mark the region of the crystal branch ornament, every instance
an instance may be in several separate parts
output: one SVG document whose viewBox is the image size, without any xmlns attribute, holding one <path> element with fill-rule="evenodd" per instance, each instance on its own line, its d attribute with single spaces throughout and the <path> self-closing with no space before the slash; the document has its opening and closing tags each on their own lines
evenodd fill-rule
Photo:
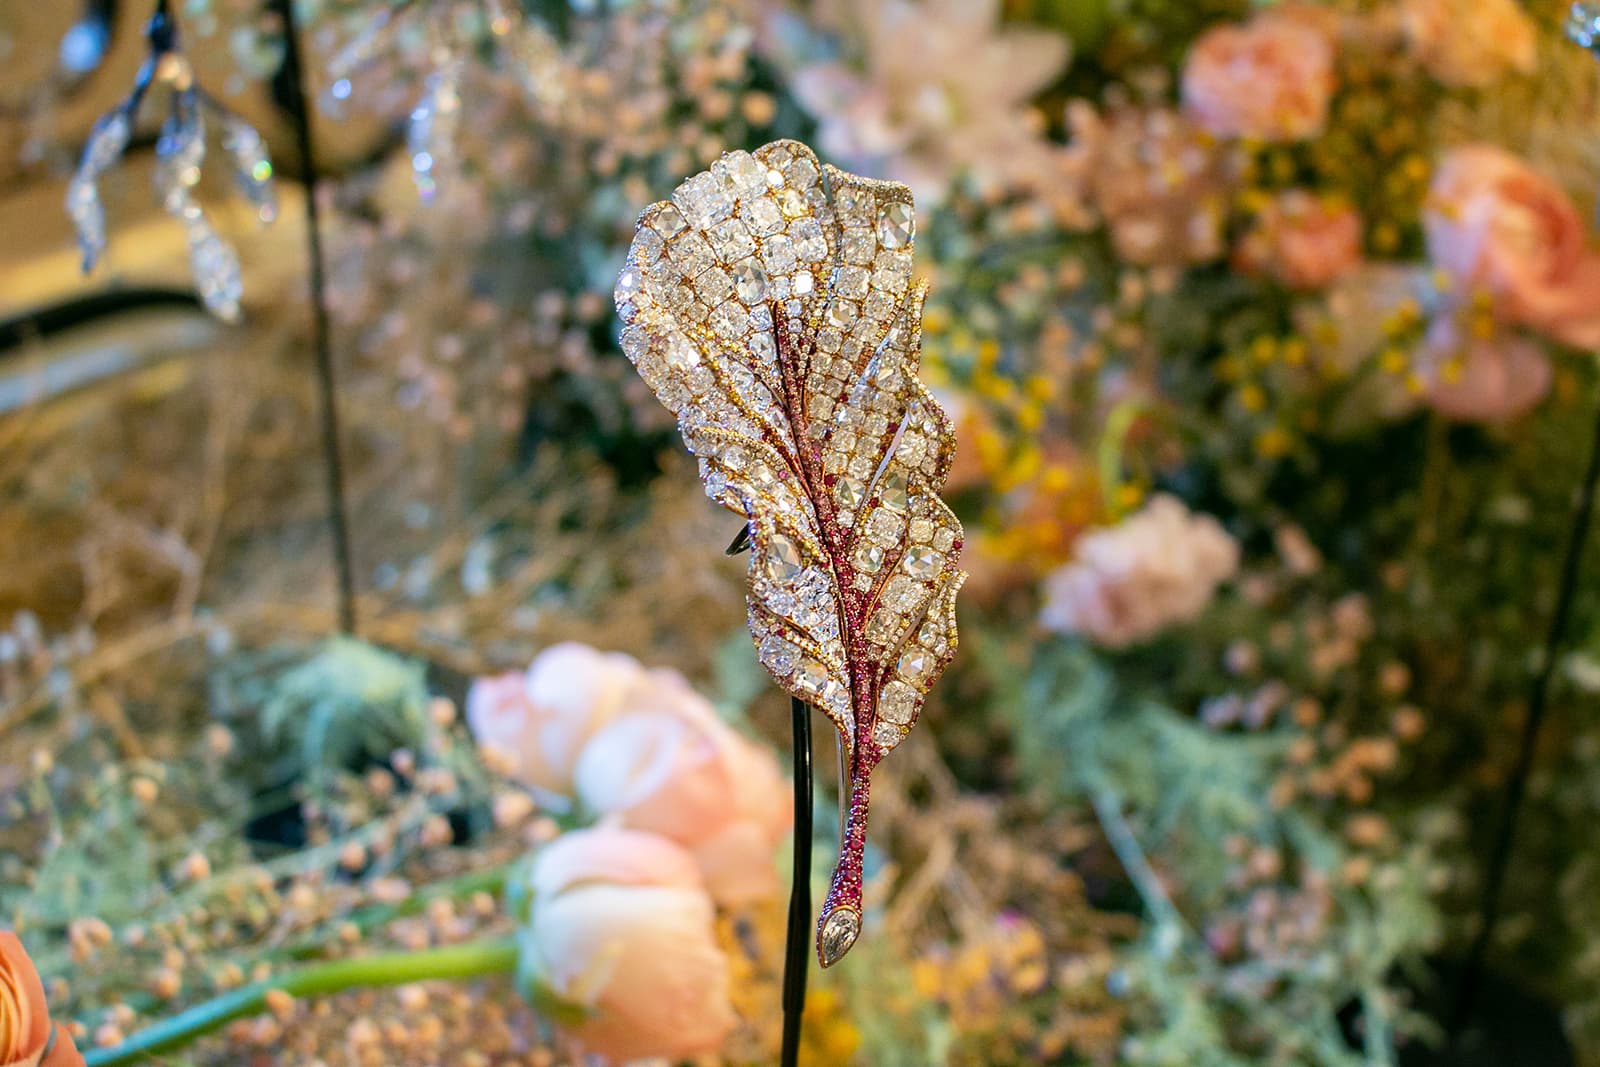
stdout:
<svg viewBox="0 0 1600 1067">
<path fill-rule="evenodd" d="M 228 155 L 237 185 L 263 224 L 275 220 L 277 209 L 272 166 L 260 133 L 197 86 L 191 64 L 182 52 L 167 1 L 161 0 L 147 30 L 150 52 L 127 99 L 96 121 L 85 147 L 79 166 L 69 183 L 65 206 L 76 227 L 84 273 L 91 272 L 106 249 L 105 216 L 98 189 L 99 178 L 121 158 L 131 138 L 141 105 L 152 86 L 167 91 L 168 111 L 157 140 L 154 184 L 163 209 L 185 227 L 192 273 L 202 302 L 212 313 L 228 322 L 238 320 L 242 290 L 238 256 L 209 223 L 194 195 L 207 150 L 207 115 L 221 127 L 221 146 Z"/>
<path fill-rule="evenodd" d="M 423 91 L 412 107 L 406 123 L 407 151 L 420 198 L 429 202 L 460 163 L 457 142 L 462 117 L 461 88 L 471 59 L 487 52 L 501 68 L 513 72 L 534 103 L 548 103 L 561 92 L 559 43 L 540 24 L 524 16 L 519 6 L 506 0 L 455 0 L 438 6 L 411 0 L 395 0 L 374 14 L 363 5 L 356 10 L 363 27 L 329 62 L 329 74 L 335 79 L 329 92 L 335 104 L 351 95 L 350 78 L 386 57 L 420 46 L 423 50 Z"/>
<path fill-rule="evenodd" d="M 661 401 L 675 413 L 710 498 L 746 518 L 752 549 L 748 571 L 748 622 L 762 662 L 782 688 L 828 715 L 840 737 L 847 801 L 838 862 L 818 920 L 817 953 L 824 968 L 841 958 L 861 932 L 863 856 L 872 770 L 914 725 L 929 689 L 956 650 L 955 598 L 965 576 L 957 566 L 963 530 L 940 495 L 954 451 L 948 418 L 917 377 L 925 283 L 911 280 L 915 217 L 910 189 L 821 166 L 810 147 L 781 140 L 753 152 L 733 151 L 644 211 L 616 291 L 623 350 Z"/>
</svg>

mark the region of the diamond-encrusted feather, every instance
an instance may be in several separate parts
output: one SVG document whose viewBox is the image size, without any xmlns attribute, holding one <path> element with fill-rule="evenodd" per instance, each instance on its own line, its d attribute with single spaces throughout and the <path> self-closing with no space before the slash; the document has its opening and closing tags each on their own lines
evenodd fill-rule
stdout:
<svg viewBox="0 0 1600 1067">
<path fill-rule="evenodd" d="M 924 284 L 911 280 L 915 217 L 910 189 L 821 166 L 806 145 L 780 140 L 752 152 L 733 151 L 643 212 L 616 293 L 624 351 L 661 401 L 677 414 L 685 445 L 697 456 L 708 496 L 746 518 L 752 545 L 748 574 L 748 620 L 762 662 L 786 691 L 824 711 L 839 732 L 846 759 L 849 802 L 838 864 L 818 921 L 818 959 L 827 967 L 847 952 L 860 930 L 861 871 L 872 769 L 915 723 L 928 689 L 952 658 L 956 644 L 954 600 L 965 576 L 957 567 L 962 527 L 940 496 L 954 447 L 949 421 L 918 378 Z"/>
</svg>

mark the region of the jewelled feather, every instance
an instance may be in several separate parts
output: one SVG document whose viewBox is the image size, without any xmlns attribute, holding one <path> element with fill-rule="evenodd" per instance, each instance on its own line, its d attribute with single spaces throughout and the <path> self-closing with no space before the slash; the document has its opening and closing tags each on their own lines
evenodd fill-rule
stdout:
<svg viewBox="0 0 1600 1067">
<path fill-rule="evenodd" d="M 911 279 L 916 216 L 908 187 L 840 172 L 797 141 L 778 141 L 751 152 L 732 151 L 643 212 L 616 291 L 623 350 L 661 401 L 677 414 L 684 443 L 697 458 L 708 496 L 746 519 L 752 548 L 748 571 L 748 620 L 760 659 L 781 687 L 827 714 L 840 735 L 848 794 L 840 856 L 818 920 L 817 952 L 825 968 L 847 952 L 860 932 L 862 863 L 872 770 L 915 724 L 927 691 L 955 654 L 961 525 L 940 497 L 954 448 L 949 420 L 917 377 L 925 284 Z"/>
</svg>

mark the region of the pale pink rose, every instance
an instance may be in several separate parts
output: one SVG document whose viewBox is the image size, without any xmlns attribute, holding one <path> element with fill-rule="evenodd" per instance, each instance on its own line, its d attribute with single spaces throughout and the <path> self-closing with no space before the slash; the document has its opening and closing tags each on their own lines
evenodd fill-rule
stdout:
<svg viewBox="0 0 1600 1067">
<path fill-rule="evenodd" d="M 466 717 L 478 745 L 501 753 L 511 760 L 516 778 L 530 786 L 563 795 L 572 793 L 572 776 L 580 750 L 592 734 L 624 709 L 642 691 L 670 684 L 645 671 L 635 659 L 622 653 L 603 653 L 580 643 L 566 642 L 541 651 L 525 673 L 482 678 L 474 681 L 466 700 Z"/>
<path fill-rule="evenodd" d="M 617 718 L 594 736 L 580 756 L 575 776 L 578 795 L 588 809 L 634 828 L 660 834 L 688 848 L 699 862 L 712 893 L 721 904 L 737 904 L 772 895 L 778 888 L 773 854 L 789 830 L 792 814 L 783 777 L 772 754 L 742 737 L 718 719 L 709 704 L 691 692 L 641 706 Z"/>
<path fill-rule="evenodd" d="M 620 1063 L 652 1056 L 678 1061 L 716 1052 L 738 1022 L 730 1001 L 729 963 L 715 936 L 713 904 L 698 878 L 693 859 L 679 847 L 658 836 L 608 826 L 565 834 L 538 852 L 529 875 L 530 913 L 519 937 L 519 973 L 534 987 L 525 991 L 535 1006 L 552 1001 L 587 1013 L 581 1021 L 553 1020 L 588 1051 Z"/>
<path fill-rule="evenodd" d="M 1241 241 L 1235 255 L 1238 265 L 1245 272 L 1270 274 L 1291 287 L 1302 289 L 1321 288 L 1346 275 L 1361 263 L 1361 218 L 1350 205 L 1329 203 L 1303 190 L 1289 190 L 1273 198 L 1258 216 L 1256 226 Z"/>
<path fill-rule="evenodd" d="M 1536 28 L 1516 0 L 1401 0 L 1400 23 L 1411 51 L 1434 78 L 1447 85 L 1459 87 L 1486 87 L 1510 72 L 1533 73 L 1537 58 Z"/>
<path fill-rule="evenodd" d="M 1452 316 L 1441 317 L 1432 324 L 1425 339 L 1421 373 L 1428 385 L 1427 402 L 1439 412 L 1455 420 L 1503 422 L 1519 416 L 1538 404 L 1549 391 L 1553 377 L 1550 361 L 1538 345 L 1526 339 L 1504 334 L 1488 338 L 1475 338 L 1460 328 Z"/>
<path fill-rule="evenodd" d="M 1586 246 L 1586 228 L 1577 210 L 1563 191 L 1516 156 L 1492 145 L 1472 144 L 1447 152 L 1434 177 L 1423 215 L 1429 253 L 1435 263 L 1456 278 L 1459 298 L 1476 290 L 1491 294 L 1501 316 L 1532 327 L 1570 346 L 1590 348 L 1600 346 L 1600 257 Z"/>
<path fill-rule="evenodd" d="M 1271 142 L 1294 141 L 1313 137 L 1324 128 L 1335 83 L 1333 45 L 1325 26 L 1314 20 L 1268 10 L 1245 23 L 1219 26 L 1207 31 L 1192 46 L 1181 77 L 1185 109 L 1202 126 L 1218 136 L 1251 138 Z"/>
<path fill-rule="evenodd" d="M 1176 497 L 1158 493 L 1139 511 L 1116 526 L 1088 531 L 1075 542 L 1075 558 L 1045 578 L 1041 623 L 1054 631 L 1082 634 L 1104 647 L 1120 648 L 1146 640 L 1171 625 L 1194 621 L 1210 602 L 1218 586 L 1236 574 L 1240 555 L 1237 543 L 1212 516 L 1192 514 Z"/>
</svg>

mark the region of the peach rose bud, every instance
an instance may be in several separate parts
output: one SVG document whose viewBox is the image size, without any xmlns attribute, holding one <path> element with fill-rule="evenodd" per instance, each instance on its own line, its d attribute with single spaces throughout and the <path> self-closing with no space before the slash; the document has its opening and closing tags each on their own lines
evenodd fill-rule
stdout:
<svg viewBox="0 0 1600 1067">
<path fill-rule="evenodd" d="M 716 1052 L 738 1022 L 731 1006 L 729 964 L 715 937 L 713 905 L 687 852 L 658 835 L 604 826 L 566 834 L 539 852 L 527 877 L 532 906 L 519 940 L 519 984 L 527 998 L 588 1051 L 621 1063 L 652 1056 L 677 1061 Z"/>
<path fill-rule="evenodd" d="M 0 1067 L 82 1067 L 84 1061 L 67 1030 L 52 1024 L 48 1014 L 42 981 L 31 959 L 15 933 L 0 930 Z"/>
</svg>

